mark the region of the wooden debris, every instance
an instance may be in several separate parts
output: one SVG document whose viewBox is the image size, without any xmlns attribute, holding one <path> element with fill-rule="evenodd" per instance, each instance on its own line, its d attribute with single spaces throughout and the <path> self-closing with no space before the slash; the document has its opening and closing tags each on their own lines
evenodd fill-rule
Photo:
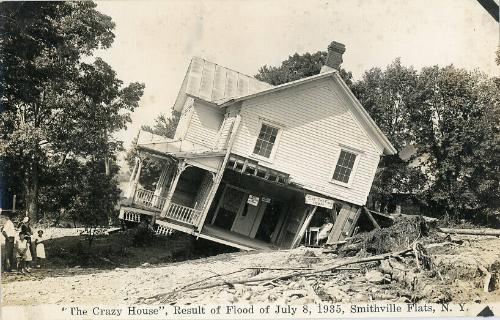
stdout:
<svg viewBox="0 0 500 320">
<path fill-rule="evenodd" d="M 330 245 L 335 242 L 343 240 L 347 237 L 350 237 L 353 233 L 355 228 L 361 212 L 361 208 L 354 205 L 344 204 L 343 205 L 331 231 L 326 244 Z"/>
<path fill-rule="evenodd" d="M 276 277 L 264 277 L 256 279 L 254 278 L 238 280 L 230 282 L 225 282 L 213 284 L 208 285 L 194 288 L 189 288 L 184 291 L 189 291 L 202 290 L 225 285 L 230 285 L 251 283 L 258 282 L 276 282 L 274 281 L 289 279 L 294 277 L 314 275 L 331 271 L 338 269 L 336 268 L 344 267 L 349 265 L 369 262 L 380 261 L 392 257 L 402 256 L 413 251 L 409 248 L 400 251 L 377 255 L 369 257 L 362 258 L 341 262 L 333 265 L 313 271 L 304 271 L 292 273 Z"/>
</svg>

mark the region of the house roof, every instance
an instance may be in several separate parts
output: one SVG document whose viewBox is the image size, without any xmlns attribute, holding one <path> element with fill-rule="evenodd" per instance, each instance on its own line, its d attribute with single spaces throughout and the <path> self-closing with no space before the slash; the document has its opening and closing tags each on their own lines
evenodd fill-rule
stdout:
<svg viewBox="0 0 500 320">
<path fill-rule="evenodd" d="M 334 69 L 315 75 L 276 86 L 260 81 L 252 77 L 197 57 L 193 57 L 189 66 L 174 106 L 174 110 L 181 111 L 188 96 L 190 96 L 221 107 L 225 107 L 237 102 L 272 93 L 329 77 L 339 84 L 341 88 L 345 92 L 350 103 L 351 109 L 368 133 L 376 143 L 383 147 L 384 154 L 391 155 L 397 152 L 388 139 L 360 103 L 344 81 L 340 76 L 338 71 Z"/>
<path fill-rule="evenodd" d="M 258 80 L 252 77 L 197 57 L 193 57 L 189 66 L 173 108 L 178 111 L 182 110 L 186 97 L 191 96 L 212 103 L 216 103 L 239 97 L 244 96 L 270 88 L 272 85 Z"/>
</svg>

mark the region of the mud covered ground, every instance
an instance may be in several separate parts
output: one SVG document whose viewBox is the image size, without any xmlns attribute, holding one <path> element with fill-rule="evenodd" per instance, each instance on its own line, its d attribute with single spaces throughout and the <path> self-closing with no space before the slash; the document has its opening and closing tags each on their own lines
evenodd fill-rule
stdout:
<svg viewBox="0 0 500 320">
<path fill-rule="evenodd" d="M 459 241 L 451 241 L 443 235 L 423 243 L 426 247 L 433 243 L 440 243 L 426 251 L 432 262 L 430 270 L 417 269 L 412 256 L 395 257 L 384 261 L 349 265 L 341 269 L 315 274 L 307 274 L 344 261 L 350 261 L 371 255 L 362 250 L 350 256 L 336 250 L 303 248 L 269 252 L 233 252 L 202 258 L 196 258 L 205 255 L 200 251 L 211 247 L 202 246 L 192 257 L 179 256 L 172 249 L 176 245 L 167 242 L 160 246 L 130 247 L 121 234 L 115 236 L 117 247 L 101 246 L 100 259 L 89 258 L 87 265 L 75 265 L 74 255 L 70 254 L 64 260 L 66 250 L 52 252 L 54 263 L 48 263 L 46 269 L 34 270 L 30 275 L 2 274 L 3 305 L 49 304 L 53 303 L 104 304 L 138 303 L 153 304 L 248 303 L 269 302 L 299 304 L 323 301 L 347 302 L 358 301 L 385 301 L 404 302 L 415 301 L 438 302 L 479 302 L 500 301 L 500 289 L 498 273 L 500 269 L 500 238 L 494 237 L 461 236 Z M 483 267 L 492 275 L 488 293 L 484 292 L 484 273 L 479 267 Z M 286 279 L 277 279 L 281 276 L 300 271 L 306 274 Z M 413 279 L 409 285 L 407 278 L 410 273 Z M 110 238 L 103 238 L 101 242 L 108 243 Z M 74 243 L 67 248 L 76 248 Z M 71 261 L 64 265 L 61 261 Z M 263 281 L 257 279 L 276 279 Z"/>
</svg>

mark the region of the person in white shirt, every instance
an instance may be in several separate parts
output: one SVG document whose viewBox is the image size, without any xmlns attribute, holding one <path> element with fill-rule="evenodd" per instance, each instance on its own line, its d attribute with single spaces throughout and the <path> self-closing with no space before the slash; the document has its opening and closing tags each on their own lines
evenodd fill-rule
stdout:
<svg viewBox="0 0 500 320">
<path fill-rule="evenodd" d="M 12 271 L 13 266 L 15 266 L 14 255 L 14 244 L 16 233 L 13 222 L 11 221 L 9 213 L 4 213 L 4 215 L 7 219 L 2 228 L 2 233 L 5 238 L 5 257 L 4 262 L 5 260 L 4 270 L 8 272 Z"/>
<path fill-rule="evenodd" d="M 325 218 L 324 223 L 321 227 L 319 232 L 318 235 L 318 243 L 320 243 L 328 238 L 331 231 L 333 227 L 333 222 L 332 224 L 329 218 Z"/>
</svg>

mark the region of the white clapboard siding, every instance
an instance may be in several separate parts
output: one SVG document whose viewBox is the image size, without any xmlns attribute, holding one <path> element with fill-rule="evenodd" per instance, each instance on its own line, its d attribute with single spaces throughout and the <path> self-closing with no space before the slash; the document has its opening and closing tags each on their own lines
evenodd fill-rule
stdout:
<svg viewBox="0 0 500 320">
<path fill-rule="evenodd" d="M 241 110 L 241 125 L 233 147 L 232 152 L 245 157 L 251 157 L 255 142 L 260 129 L 260 120 L 264 119 L 284 126 L 276 152 L 273 163 L 261 162 L 265 166 L 290 174 L 291 181 L 301 184 L 310 189 L 332 197 L 360 205 L 364 205 L 370 189 L 382 150 L 374 144 L 347 106 L 348 102 L 340 88 L 329 78 L 322 81 L 307 84 L 245 101 Z M 341 144 L 361 151 L 360 157 L 353 181 L 350 187 L 341 186 L 330 181 L 339 154 Z"/>
<path fill-rule="evenodd" d="M 235 120 L 235 116 L 230 116 L 225 118 L 223 123 L 221 126 L 217 143 L 217 148 L 218 150 L 222 150 L 226 148 L 230 131 Z"/>
<path fill-rule="evenodd" d="M 193 107 L 194 99 L 192 98 L 188 98 L 185 103 L 184 107 L 183 107 L 181 115 L 179 119 L 178 125 L 177 125 L 174 137 L 175 140 L 182 140 L 185 138 L 191 119 L 193 111 Z"/>
<path fill-rule="evenodd" d="M 205 104 L 199 101 L 195 101 L 193 105 L 193 109 L 185 139 L 192 142 L 212 148 L 217 144 L 218 138 L 218 133 L 223 120 L 223 111 L 216 107 Z"/>
</svg>

